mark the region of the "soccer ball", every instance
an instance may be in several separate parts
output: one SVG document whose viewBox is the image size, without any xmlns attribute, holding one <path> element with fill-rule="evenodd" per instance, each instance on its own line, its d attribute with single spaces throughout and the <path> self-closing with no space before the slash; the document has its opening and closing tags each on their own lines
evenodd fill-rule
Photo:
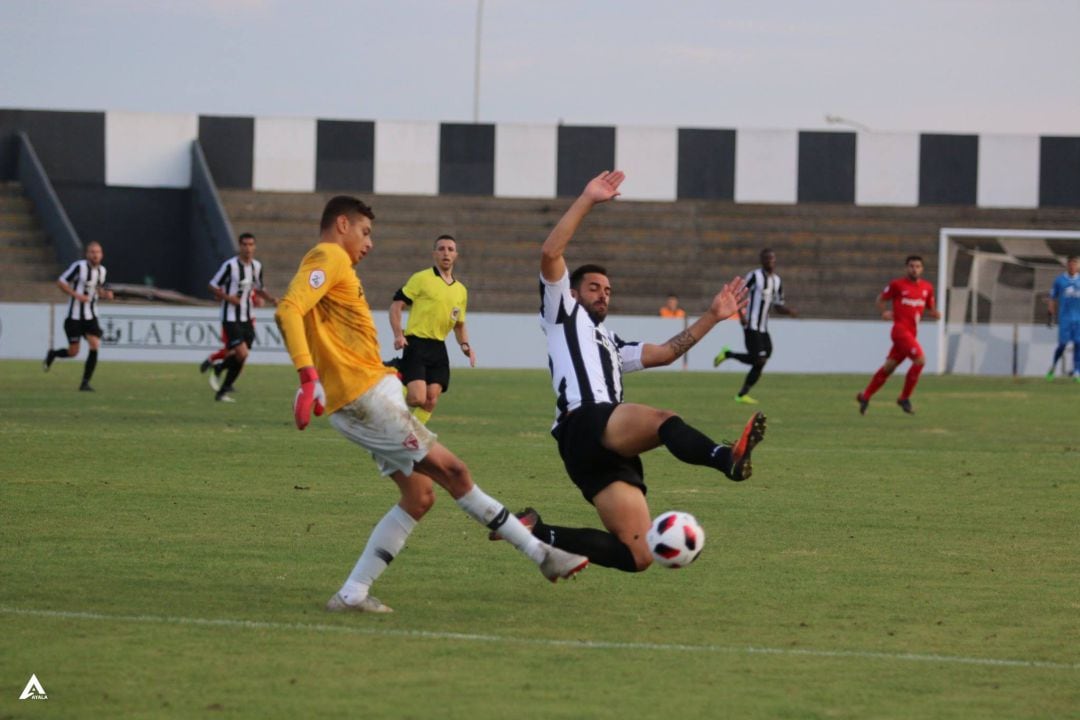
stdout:
<svg viewBox="0 0 1080 720">
<path fill-rule="evenodd" d="M 694 517 L 688 513 L 676 511 L 669 511 L 657 516 L 647 534 L 647 543 L 655 561 L 665 567 L 674 569 L 686 566 L 696 560 L 703 548 L 705 540 L 705 533 Z"/>
</svg>

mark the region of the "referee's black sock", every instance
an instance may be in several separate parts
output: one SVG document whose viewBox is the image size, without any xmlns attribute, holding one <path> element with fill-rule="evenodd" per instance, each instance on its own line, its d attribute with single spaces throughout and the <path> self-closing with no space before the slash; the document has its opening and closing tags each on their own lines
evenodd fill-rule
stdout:
<svg viewBox="0 0 1080 720">
<path fill-rule="evenodd" d="M 533 535 L 539 539 L 562 550 L 587 557 L 591 563 L 627 572 L 638 572 L 631 550 L 613 534 L 600 530 L 588 528 L 571 528 L 548 525 L 539 520 L 533 529 Z"/>
<path fill-rule="evenodd" d="M 90 350 L 86 361 L 85 362 L 82 383 L 88 383 L 92 376 L 95 370 L 97 362 L 98 354 L 98 350 Z M 64 352 L 66 357 L 67 352 L 66 349 Z"/>
<path fill-rule="evenodd" d="M 724 444 L 718 444 L 699 431 L 686 424 L 679 416 L 672 416 L 660 426 L 658 433 L 660 440 L 671 453 L 678 459 L 689 464 L 701 465 L 715 468 L 726 474 L 732 469 L 731 449 Z"/>
<path fill-rule="evenodd" d="M 52 356 L 55 358 L 65 358 L 70 357 L 69 351 L 67 347 L 59 349 L 50 351 Z"/>
</svg>

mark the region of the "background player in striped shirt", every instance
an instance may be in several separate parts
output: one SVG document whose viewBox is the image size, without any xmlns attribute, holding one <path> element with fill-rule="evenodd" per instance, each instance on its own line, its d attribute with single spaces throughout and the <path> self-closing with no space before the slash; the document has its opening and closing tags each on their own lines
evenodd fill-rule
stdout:
<svg viewBox="0 0 1080 720">
<path fill-rule="evenodd" d="M 264 288 L 261 263 L 254 258 L 256 243 L 255 235 L 244 233 L 238 238 L 239 254 L 225 261 L 210 282 L 209 287 L 215 298 L 222 301 L 222 329 L 226 342 L 226 354 L 220 366 L 216 366 L 209 380 L 217 401 L 235 402 L 229 394 L 233 391 L 235 382 L 243 368 L 254 340 L 254 318 L 252 313 L 255 296 L 273 304 L 277 302 Z M 199 368 L 204 372 L 210 367 L 209 358 Z M 223 371 L 225 376 L 222 383 L 219 378 Z"/>
<path fill-rule="evenodd" d="M 361 555 L 345 583 L 326 605 L 328 611 L 390 612 L 389 608 L 368 593 L 372 585 L 404 546 L 408 536 L 435 501 L 433 482 L 445 488 L 469 517 L 508 538 L 515 547 L 535 562 L 549 581 L 572 576 L 589 564 L 585 557 L 567 553 L 540 542 L 505 507 L 476 486 L 466 465 L 437 440 L 436 436 L 408 411 L 399 379 L 381 360 L 374 321 L 359 278 L 353 268 L 372 250 L 372 209 L 356 198 L 338 195 L 327 203 L 320 224 L 320 242 L 305 255 L 277 310 L 276 318 L 301 384 L 294 401 L 294 417 L 299 429 L 306 428 L 313 408 L 316 416 L 329 411 L 331 424 L 347 438 L 370 452 L 383 475 L 389 475 L 399 487 L 400 500 L 375 526 Z"/>
<path fill-rule="evenodd" d="M 713 360 L 714 368 L 729 358 L 752 366 L 735 398 L 736 403 L 755 404 L 759 402 L 747 394 L 759 379 L 772 352 L 772 343 L 768 328 L 769 313 L 774 307 L 779 313 L 797 318 L 797 311 L 785 304 L 782 282 L 778 274 L 774 272 L 776 261 L 775 253 L 770 249 L 763 249 L 760 254 L 761 268 L 752 271 L 746 275 L 745 280 L 749 295 L 748 307 L 739 314 L 744 330 L 746 353 L 734 353 L 726 345 Z"/>
<path fill-rule="evenodd" d="M 590 182 L 552 230 L 542 247 L 540 264 L 541 322 L 547 339 L 548 359 L 556 398 L 556 419 L 552 431 L 569 477 L 595 509 L 607 531 L 590 528 L 568 528 L 545 523 L 534 509 L 527 509 L 519 515 L 537 537 L 570 552 L 585 555 L 595 564 L 628 572 L 642 572 L 653 560 L 645 538 L 651 522 L 640 454 L 663 445 L 680 461 L 717 469 L 734 481 L 751 477 L 750 453 L 765 433 L 765 416 L 755 412 L 735 446 L 715 442 L 683 421 L 676 413 L 623 401 L 622 373 L 674 363 L 715 326 L 746 305 L 745 281 L 738 276 L 722 288 L 704 314 L 685 329 L 661 345 L 626 342 L 604 326 L 612 291 L 605 268 L 589 264 L 569 273 L 563 253 L 581 223 L 595 205 L 617 198 L 624 173 L 603 172 Z"/>
<path fill-rule="evenodd" d="M 900 363 L 909 358 L 912 364 L 907 373 L 902 391 L 897 403 L 905 413 L 913 414 L 910 397 L 914 390 L 925 364 L 925 355 L 917 339 L 918 324 L 924 311 L 932 318 L 937 319 L 942 316 L 936 308 L 933 285 L 921 277 L 924 269 L 923 259 L 915 254 L 906 258 L 907 273 L 905 277 L 892 280 L 877 298 L 876 304 L 884 319 L 893 321 L 891 336 L 893 345 L 884 364 L 874 375 L 865 390 L 856 396 L 861 414 L 865 414 L 871 397 L 879 390 Z"/>
<path fill-rule="evenodd" d="M 96 305 L 98 297 L 108 300 L 113 299 L 113 292 L 105 287 L 106 269 L 101 263 L 103 259 L 103 247 L 97 242 L 89 242 L 85 250 L 85 259 L 74 262 L 57 280 L 58 287 L 71 298 L 64 324 L 65 333 L 69 343 L 66 348 L 50 349 L 42 365 L 46 373 L 57 358 L 75 358 L 80 350 L 80 338 L 86 337 L 89 350 L 79 391 L 94 391 L 89 382 L 96 367 L 102 332 L 98 320 Z"/>
<path fill-rule="evenodd" d="M 421 421 L 427 424 L 442 393 L 449 391 L 450 367 L 445 341 L 450 332 L 454 332 L 458 345 L 472 367 L 476 365 L 476 356 L 469 342 L 465 321 L 467 302 L 467 288 L 454 277 L 453 271 L 458 255 L 456 241 L 451 235 L 441 235 L 435 241 L 432 267 L 413 274 L 402 288 L 397 291 L 389 310 L 389 320 L 394 336 L 394 349 L 403 351 L 399 366 L 407 391 L 406 402 Z M 406 305 L 410 308 L 407 326 L 402 330 L 402 315 Z"/>
<path fill-rule="evenodd" d="M 1059 343 L 1054 352 L 1053 361 L 1047 376 L 1047 380 L 1053 380 L 1055 367 L 1062 356 L 1069 342 L 1073 342 L 1073 368 L 1072 375 L 1075 382 L 1080 382 L 1080 257 L 1074 255 L 1067 258 L 1067 271 L 1055 279 L 1049 297 L 1049 310 L 1051 321 L 1057 320 L 1059 332 Z"/>
</svg>

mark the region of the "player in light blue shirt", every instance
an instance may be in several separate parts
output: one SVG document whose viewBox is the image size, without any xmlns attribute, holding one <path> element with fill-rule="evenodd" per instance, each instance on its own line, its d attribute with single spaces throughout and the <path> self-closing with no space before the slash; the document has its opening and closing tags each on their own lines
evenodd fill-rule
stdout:
<svg viewBox="0 0 1080 720">
<path fill-rule="evenodd" d="M 1055 350 L 1053 362 L 1047 376 L 1047 380 L 1053 380 L 1054 368 L 1062 356 L 1068 343 L 1073 342 L 1073 370 L 1072 374 L 1074 381 L 1080 383 L 1080 256 L 1072 255 L 1067 258 L 1067 272 L 1057 277 L 1050 292 L 1049 308 L 1052 319 L 1056 317 L 1059 329 L 1059 344 Z"/>
</svg>

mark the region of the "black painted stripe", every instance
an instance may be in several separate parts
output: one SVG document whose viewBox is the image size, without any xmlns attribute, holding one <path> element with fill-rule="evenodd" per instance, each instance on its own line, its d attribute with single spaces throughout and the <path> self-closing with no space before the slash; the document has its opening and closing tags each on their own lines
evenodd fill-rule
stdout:
<svg viewBox="0 0 1080 720">
<path fill-rule="evenodd" d="M 376 547 L 374 552 L 377 557 L 382 560 L 388 565 L 393 561 L 394 557 L 391 553 L 384 549 L 380 547 Z"/>
</svg>

